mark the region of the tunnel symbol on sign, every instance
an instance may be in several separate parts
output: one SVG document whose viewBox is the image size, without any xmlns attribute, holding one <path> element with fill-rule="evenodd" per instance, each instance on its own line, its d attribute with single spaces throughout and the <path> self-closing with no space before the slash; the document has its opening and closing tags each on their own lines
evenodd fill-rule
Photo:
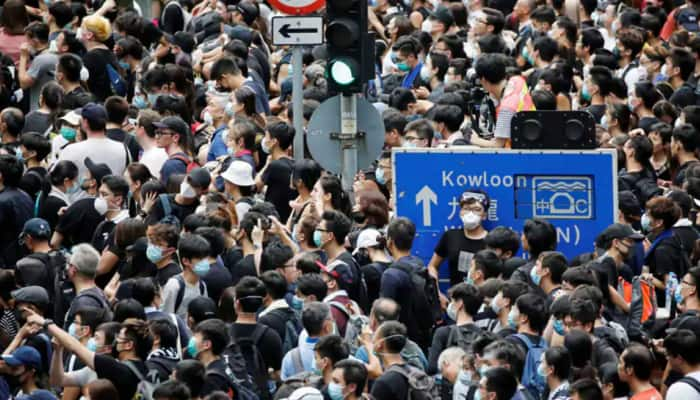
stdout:
<svg viewBox="0 0 700 400">
<path fill-rule="evenodd" d="M 546 177 L 533 177 L 532 184 L 533 216 L 535 217 L 555 219 L 587 219 L 592 218 L 593 212 L 592 195 L 593 187 L 591 177 L 571 176 L 548 176 Z"/>
</svg>

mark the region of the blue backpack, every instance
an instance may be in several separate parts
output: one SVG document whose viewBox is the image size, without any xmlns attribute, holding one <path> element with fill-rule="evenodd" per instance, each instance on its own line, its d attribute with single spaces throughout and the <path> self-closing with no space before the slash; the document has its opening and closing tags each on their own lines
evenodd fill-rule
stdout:
<svg viewBox="0 0 700 400">
<path fill-rule="evenodd" d="M 535 344 L 524 334 L 515 334 L 514 336 L 521 340 L 527 347 L 527 353 L 521 379 L 521 384 L 536 398 L 541 398 L 545 388 L 546 383 L 544 377 L 538 374 L 538 368 L 541 362 L 542 355 L 547 349 L 547 344 L 541 337 L 539 343 Z"/>
<path fill-rule="evenodd" d="M 123 97 L 127 96 L 127 84 L 119 72 L 109 61 L 106 65 L 106 70 L 110 84 L 110 87 L 113 93 L 114 94 Z"/>
</svg>

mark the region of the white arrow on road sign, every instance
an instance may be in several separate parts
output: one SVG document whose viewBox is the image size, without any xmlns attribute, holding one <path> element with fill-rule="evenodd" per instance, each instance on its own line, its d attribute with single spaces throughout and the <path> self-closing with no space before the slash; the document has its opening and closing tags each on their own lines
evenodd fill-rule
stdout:
<svg viewBox="0 0 700 400">
<path fill-rule="evenodd" d="M 432 191 L 430 187 L 426 185 L 416 194 L 416 204 L 423 203 L 423 226 L 431 226 L 431 203 L 437 205 L 438 201 L 436 193 Z"/>
<path fill-rule="evenodd" d="M 323 43 L 323 20 L 321 16 L 311 16 L 291 17 L 281 16 L 272 18 L 273 45 L 315 45 Z"/>
</svg>

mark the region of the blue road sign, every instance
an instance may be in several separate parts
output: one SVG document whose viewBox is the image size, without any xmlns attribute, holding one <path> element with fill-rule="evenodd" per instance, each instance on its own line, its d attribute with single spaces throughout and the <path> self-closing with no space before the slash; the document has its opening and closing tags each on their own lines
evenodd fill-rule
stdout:
<svg viewBox="0 0 700 400">
<path fill-rule="evenodd" d="M 410 218 L 417 226 L 417 235 L 414 245 L 414 254 L 422 258 L 427 264 L 441 235 L 448 229 L 461 228 L 459 200 L 461 193 L 470 188 L 479 188 L 487 192 L 491 200 L 485 225 L 489 229 L 499 226 L 507 226 L 521 233 L 526 219 L 539 218 L 548 220 L 557 228 L 558 250 L 570 258 L 582 253 L 593 251 L 595 237 L 616 218 L 617 200 L 616 153 L 612 150 L 562 151 L 527 151 L 453 149 L 397 149 L 393 154 L 394 194 L 397 215 Z M 449 284 L 447 262 L 440 268 L 441 286 Z M 472 258 L 465 255 L 465 261 Z"/>
</svg>

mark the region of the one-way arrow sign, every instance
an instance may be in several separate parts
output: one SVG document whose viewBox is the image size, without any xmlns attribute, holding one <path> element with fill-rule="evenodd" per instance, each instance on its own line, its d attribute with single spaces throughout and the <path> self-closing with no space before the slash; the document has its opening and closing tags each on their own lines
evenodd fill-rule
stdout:
<svg viewBox="0 0 700 400">
<path fill-rule="evenodd" d="M 323 19 L 319 16 L 312 16 L 290 17 L 282 16 L 284 17 L 273 17 L 272 22 L 273 45 L 315 45 L 323 43 Z"/>
<path fill-rule="evenodd" d="M 429 186 L 425 185 L 416 195 L 416 205 L 422 203 L 423 219 L 423 226 L 432 226 L 431 213 L 431 203 L 437 205 L 438 203 L 438 199 L 436 193 L 432 191 Z"/>
</svg>

